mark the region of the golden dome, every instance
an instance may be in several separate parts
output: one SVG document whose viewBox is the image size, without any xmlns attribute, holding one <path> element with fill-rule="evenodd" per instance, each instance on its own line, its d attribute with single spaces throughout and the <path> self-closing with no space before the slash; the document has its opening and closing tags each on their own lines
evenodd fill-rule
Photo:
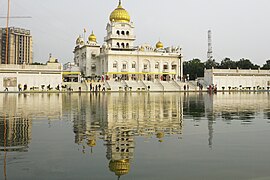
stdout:
<svg viewBox="0 0 270 180">
<path fill-rule="evenodd" d="M 156 137 L 160 139 L 164 137 L 164 133 L 162 132 L 158 132 L 156 135 Z"/>
<path fill-rule="evenodd" d="M 94 140 L 88 140 L 87 144 L 89 147 L 93 147 L 96 146 L 96 140 L 92 139 Z"/>
<path fill-rule="evenodd" d="M 110 21 L 113 22 L 130 22 L 130 17 L 127 11 L 123 8 L 121 4 L 121 0 L 119 0 L 119 4 L 117 8 L 110 14 Z"/>
<path fill-rule="evenodd" d="M 109 167 L 110 171 L 114 172 L 116 174 L 114 175 L 121 176 L 129 173 L 130 169 L 130 164 L 128 159 L 124 159 L 126 160 L 111 160 L 109 164 Z"/>
<path fill-rule="evenodd" d="M 160 140 L 158 140 L 160 143 L 164 141 L 163 140 L 162 138 L 164 137 L 164 132 L 158 132 L 156 135 L 156 137 Z"/>
<path fill-rule="evenodd" d="M 93 32 L 93 30 L 91 34 L 88 38 L 88 41 L 91 42 L 96 42 L 96 37 Z"/>
<path fill-rule="evenodd" d="M 162 42 L 160 41 L 158 41 L 156 45 L 157 50 L 158 49 L 162 49 L 164 47 Z"/>
<path fill-rule="evenodd" d="M 76 45 L 83 45 L 84 43 L 84 41 L 82 37 L 80 36 L 79 36 L 76 41 Z"/>
</svg>

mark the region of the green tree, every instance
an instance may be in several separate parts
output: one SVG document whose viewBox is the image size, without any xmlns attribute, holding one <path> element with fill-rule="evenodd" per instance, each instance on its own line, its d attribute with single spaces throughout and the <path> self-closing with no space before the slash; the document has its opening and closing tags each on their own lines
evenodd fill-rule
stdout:
<svg viewBox="0 0 270 180">
<path fill-rule="evenodd" d="M 194 60 L 187 61 L 183 63 L 183 72 L 186 77 L 188 73 L 189 74 L 189 78 L 190 80 L 194 80 L 198 77 L 203 77 L 204 75 L 204 63 L 201 62 L 200 59 L 192 59 Z"/>
<path fill-rule="evenodd" d="M 244 58 L 240 59 L 240 60 L 236 62 L 237 67 L 241 69 L 255 69 L 259 67 L 258 65 L 254 65 L 249 59 L 245 59 Z"/>
<path fill-rule="evenodd" d="M 219 63 L 215 62 L 215 60 L 207 60 L 204 64 L 204 66 L 206 69 L 219 68 Z"/>
<path fill-rule="evenodd" d="M 265 63 L 262 67 L 262 69 L 270 69 L 270 60 L 268 60 L 267 59 L 266 64 Z"/>
<path fill-rule="evenodd" d="M 221 61 L 220 68 L 221 69 L 230 69 L 228 68 L 232 69 L 236 69 L 237 68 L 236 63 L 236 62 L 231 60 L 231 59 L 226 57 L 225 59 Z"/>
</svg>

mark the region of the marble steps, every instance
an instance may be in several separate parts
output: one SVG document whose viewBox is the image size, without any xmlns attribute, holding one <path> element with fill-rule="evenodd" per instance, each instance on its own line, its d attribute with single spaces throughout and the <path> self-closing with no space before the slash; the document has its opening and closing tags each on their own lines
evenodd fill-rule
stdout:
<svg viewBox="0 0 270 180">
<path fill-rule="evenodd" d="M 164 91 L 164 86 L 161 86 L 163 85 L 159 82 L 146 81 L 142 81 L 142 82 L 145 86 L 146 88 L 147 86 L 147 90 L 149 86 L 150 87 L 149 91 Z"/>
<path fill-rule="evenodd" d="M 140 81 L 125 81 L 125 84 L 128 88 L 128 90 L 135 91 L 142 91 L 146 90 L 146 86 Z"/>
<path fill-rule="evenodd" d="M 123 91 L 125 86 L 126 85 L 122 82 L 118 81 L 106 81 L 105 85 L 108 91 Z"/>
<path fill-rule="evenodd" d="M 164 91 L 179 91 L 180 90 L 180 86 L 179 86 L 173 81 L 160 81 L 160 82 L 164 88 Z"/>
</svg>

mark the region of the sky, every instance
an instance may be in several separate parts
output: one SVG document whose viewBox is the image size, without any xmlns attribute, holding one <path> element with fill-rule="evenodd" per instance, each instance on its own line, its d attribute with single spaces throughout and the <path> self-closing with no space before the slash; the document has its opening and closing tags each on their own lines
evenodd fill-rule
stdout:
<svg viewBox="0 0 270 180">
<path fill-rule="evenodd" d="M 182 48 L 184 60 L 190 60 L 197 57 L 203 61 L 207 60 L 207 31 L 211 28 L 212 34 L 212 42 L 214 59 L 219 62 L 226 57 L 236 60 L 243 58 L 250 59 L 254 64 L 263 65 L 270 57 L 270 49 L 269 45 L 270 39 L 270 15 L 269 11 L 270 5 L 270 0 L 165 0 L 122 0 L 123 7 L 128 11 L 135 26 L 136 41 L 134 45 L 138 45 L 146 43 L 155 46 L 156 42 L 160 39 L 166 47 L 174 45 Z M 106 26 L 109 20 L 110 13 L 118 6 L 118 0 L 11 0 L 11 16 L 31 16 L 31 19 L 10 19 L 10 26 L 22 27 L 30 30 L 33 37 L 34 57 L 34 62 L 47 62 L 50 53 L 64 63 L 73 61 L 73 52 L 75 45 L 76 38 L 83 33 L 84 28 L 87 30 L 86 39 L 93 30 L 97 37 L 98 43 L 102 45 L 106 32 Z M 0 0 L 0 16 L 6 16 L 8 0 Z M 0 19 L 0 27 L 6 27 L 6 19 Z"/>
</svg>

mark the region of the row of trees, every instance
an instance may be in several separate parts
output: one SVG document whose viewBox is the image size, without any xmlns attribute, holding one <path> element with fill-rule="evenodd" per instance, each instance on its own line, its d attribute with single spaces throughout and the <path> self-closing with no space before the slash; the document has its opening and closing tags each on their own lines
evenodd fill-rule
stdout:
<svg viewBox="0 0 270 180">
<path fill-rule="evenodd" d="M 204 75 L 204 69 L 209 69 L 213 68 L 218 69 L 238 69 L 236 68 L 243 69 L 259 69 L 257 68 L 266 69 L 270 69 L 270 60 L 267 60 L 265 64 L 264 65 L 260 67 L 259 65 L 255 64 L 252 63 L 249 59 L 245 59 L 243 58 L 238 61 L 234 61 L 229 58 L 226 58 L 219 63 L 214 60 L 208 60 L 205 62 L 201 62 L 201 60 L 199 59 L 194 59 L 189 61 L 185 61 L 183 64 L 183 72 L 185 76 L 189 75 L 189 79 L 191 80 L 195 80 L 198 77 L 203 77 Z"/>
</svg>

